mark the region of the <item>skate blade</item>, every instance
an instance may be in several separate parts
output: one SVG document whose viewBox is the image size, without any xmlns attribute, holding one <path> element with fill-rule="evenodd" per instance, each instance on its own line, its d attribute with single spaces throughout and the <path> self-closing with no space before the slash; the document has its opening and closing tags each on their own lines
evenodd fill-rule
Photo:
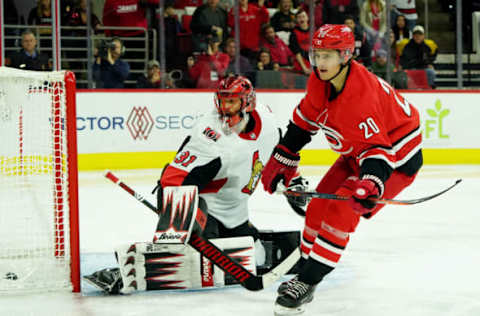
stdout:
<svg viewBox="0 0 480 316">
<path fill-rule="evenodd" d="M 283 316 L 300 315 L 304 313 L 305 311 L 305 306 L 303 303 L 301 306 L 294 308 L 290 308 L 282 306 L 276 303 L 275 302 L 274 311 L 274 316 Z"/>
</svg>

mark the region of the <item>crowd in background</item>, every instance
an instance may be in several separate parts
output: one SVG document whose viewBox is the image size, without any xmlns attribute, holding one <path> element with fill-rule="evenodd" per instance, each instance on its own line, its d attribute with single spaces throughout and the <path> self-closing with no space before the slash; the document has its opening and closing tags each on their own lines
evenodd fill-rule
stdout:
<svg viewBox="0 0 480 316">
<path fill-rule="evenodd" d="M 159 88 L 163 85 L 167 88 L 215 88 L 219 80 L 238 71 L 259 86 L 263 86 L 256 80 L 261 72 L 291 73 L 307 77 L 312 71 L 309 61 L 310 27 L 312 23 L 315 29 L 324 24 L 346 24 L 354 32 L 356 43 L 354 58 L 382 78 L 387 78 L 387 71 L 391 71 L 393 84 L 398 88 L 407 88 L 407 70 L 421 70 L 426 72 L 429 87 L 435 88 L 435 76 L 434 63 L 439 48 L 433 40 L 425 38 L 425 29 L 417 23 L 416 0 L 391 0 L 392 10 L 387 10 L 385 0 L 315 0 L 312 14 L 309 1 L 295 0 L 239 0 L 239 34 L 236 34 L 233 0 L 166 0 L 163 12 L 165 36 L 164 44 L 166 65 L 165 74 L 160 73 L 159 59 L 143 62 L 140 66 L 146 73 L 133 76 L 130 72 L 133 65 L 123 59 L 135 60 L 138 49 L 143 47 L 134 39 L 144 34 L 143 30 L 108 30 L 108 27 L 140 27 L 159 31 L 159 0 L 106 0 L 93 2 L 98 8 L 99 2 L 103 2 L 101 12 L 92 7 L 90 19 L 93 34 L 101 33 L 111 39 L 94 48 L 93 75 L 97 88 L 124 88 L 127 78 L 135 80 L 137 88 Z M 33 32 L 27 29 L 21 32 L 21 49 L 7 54 L 6 64 L 12 67 L 35 70 L 50 70 L 52 66 L 51 57 L 37 49 L 37 41 Z M 6 24 L 26 24 L 32 26 L 51 26 L 51 0 L 38 0 L 28 15 L 27 21 L 19 20 L 14 0 L 5 0 Z M 61 25 L 66 26 L 87 26 L 87 0 L 64 0 L 62 4 Z M 69 31 L 69 35 L 86 38 L 86 30 Z M 69 67 L 86 67 L 86 63 L 70 62 Z M 41 28 L 41 34 L 51 34 L 51 28 Z M 165 75 L 175 70 L 179 78 Z M 80 53 L 73 51 L 67 57 L 74 58 Z M 390 14 L 391 25 L 387 25 L 387 14 Z M 193 7 L 193 14 L 188 14 L 186 10 Z M 86 46 L 86 40 L 75 45 Z M 239 39 L 238 43 L 234 40 L 236 35 Z M 239 60 L 235 60 L 238 52 Z M 315 21 L 310 21 L 312 15 Z"/>
</svg>

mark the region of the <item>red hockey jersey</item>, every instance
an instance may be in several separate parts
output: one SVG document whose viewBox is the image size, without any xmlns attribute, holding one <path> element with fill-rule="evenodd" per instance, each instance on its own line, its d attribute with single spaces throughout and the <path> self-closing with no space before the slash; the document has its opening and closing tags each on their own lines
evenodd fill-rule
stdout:
<svg viewBox="0 0 480 316">
<path fill-rule="evenodd" d="M 416 108 L 394 90 L 388 83 L 374 75 L 356 61 L 352 61 L 347 78 L 342 91 L 336 93 L 332 84 L 318 79 L 313 72 L 309 79 L 306 94 L 294 111 L 293 116 L 293 122 L 302 129 L 312 132 L 323 131 L 331 148 L 339 154 L 354 158 L 360 167 L 366 158 L 380 159 L 387 163 L 391 168 L 396 169 L 404 164 L 421 149 L 422 136 L 420 126 L 419 114 Z"/>
</svg>

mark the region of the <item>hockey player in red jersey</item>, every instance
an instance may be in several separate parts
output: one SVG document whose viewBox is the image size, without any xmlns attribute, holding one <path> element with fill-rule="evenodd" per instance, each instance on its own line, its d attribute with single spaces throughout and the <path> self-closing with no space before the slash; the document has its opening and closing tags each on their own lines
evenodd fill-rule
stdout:
<svg viewBox="0 0 480 316">
<path fill-rule="evenodd" d="M 346 25 L 323 25 L 313 36 L 310 57 L 314 69 L 308 81 L 306 94 L 295 109 L 286 133 L 274 150 L 263 171 L 262 180 L 265 189 L 272 194 L 281 180 L 288 186 L 297 168 L 300 158 L 298 153 L 318 131 L 322 130 L 331 148 L 341 155 L 318 184 L 316 191 L 351 196 L 349 202 L 320 199 L 312 199 L 307 208 L 305 224 L 301 242 L 302 255 L 300 273 L 279 287 L 275 308 L 276 315 L 298 314 L 304 312 L 304 305 L 312 300 L 316 285 L 335 268 L 349 242 L 349 235 L 355 231 L 361 217 L 371 218 L 383 207 L 367 200 L 371 197 L 393 198 L 412 183 L 423 162 L 421 148 L 422 139 L 418 111 L 386 82 L 372 74 L 365 67 L 351 59 L 355 46 L 353 33 Z"/>
</svg>

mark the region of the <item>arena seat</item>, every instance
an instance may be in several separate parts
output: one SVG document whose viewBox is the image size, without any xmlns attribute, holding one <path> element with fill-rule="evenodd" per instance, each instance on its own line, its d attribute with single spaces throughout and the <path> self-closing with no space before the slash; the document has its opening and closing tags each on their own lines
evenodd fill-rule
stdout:
<svg viewBox="0 0 480 316">
<path fill-rule="evenodd" d="M 408 79 L 407 84 L 407 88 L 410 89 L 430 89 L 432 88 L 428 83 L 427 75 L 425 70 L 423 69 L 419 69 L 415 70 L 411 69 L 409 70 L 405 70 Z"/>
</svg>

